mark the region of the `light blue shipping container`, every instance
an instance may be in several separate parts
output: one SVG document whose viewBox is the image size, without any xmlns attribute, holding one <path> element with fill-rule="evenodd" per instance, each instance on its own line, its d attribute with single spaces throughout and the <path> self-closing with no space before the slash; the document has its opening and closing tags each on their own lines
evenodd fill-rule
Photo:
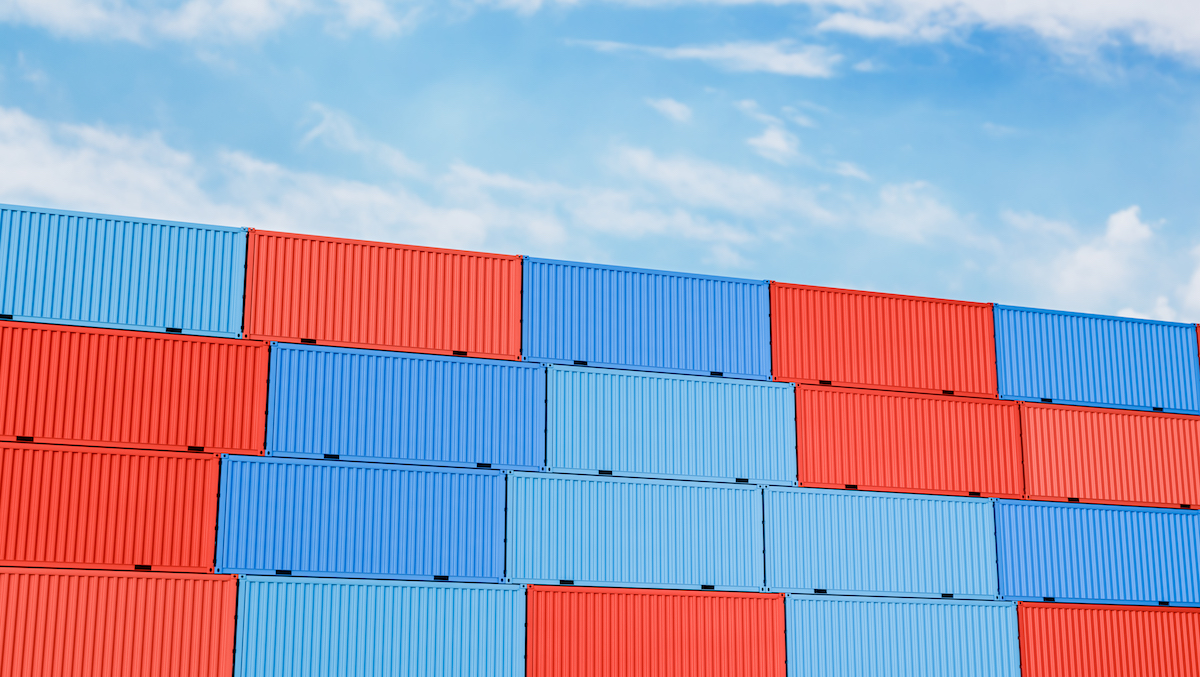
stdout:
<svg viewBox="0 0 1200 677">
<path fill-rule="evenodd" d="M 547 426 L 547 466 L 553 472 L 608 472 L 621 476 L 737 481 L 794 485 L 797 479 L 795 386 L 790 384 L 575 367 L 551 366 L 548 373 Z"/>
<path fill-rule="evenodd" d="M 524 677 L 526 594 L 521 586 L 442 583 L 413 583 L 327 579 L 244 576 L 239 579 L 235 664 L 235 677 L 373 677 L 381 675 L 403 675 L 407 677 Z"/>
<path fill-rule="evenodd" d="M 523 297 L 523 353 L 526 360 L 665 372 L 771 380 L 768 282 L 529 258 L 524 262 Z"/>
<path fill-rule="evenodd" d="M 216 557 L 217 573 L 272 574 L 283 571 L 296 575 L 437 580 L 499 582 L 503 576 L 504 506 L 504 474 L 499 471 L 452 469 L 387 464 L 305 460 L 226 455 L 222 457 Z"/>
<path fill-rule="evenodd" d="M 904 494 L 770 487 L 765 490 L 766 584 L 771 591 L 863 595 L 996 599 L 998 594 L 993 506 L 991 499 Z"/>
<path fill-rule="evenodd" d="M 1016 603 L 1009 602 L 850 597 L 830 598 L 790 594 L 786 601 L 788 677 L 964 677 L 1017 677 L 1021 674 Z"/>
<path fill-rule="evenodd" d="M 706 585 L 718 590 L 760 590 L 763 582 L 761 488 L 748 485 L 604 478 L 584 476 L 516 472 L 508 476 L 507 543 L 507 572 L 513 583 L 554 584 L 570 580 L 574 585 L 699 589 Z"/>
<path fill-rule="evenodd" d="M 245 229 L 2 205 L 0 209 L 0 318 L 26 321 L 145 331 L 181 330 L 184 334 L 239 338 L 242 326 L 247 236 Z"/>
<path fill-rule="evenodd" d="M 1185 413 L 1200 414 L 1200 367 L 1196 325 L 1002 306 L 998 305 L 994 309 L 999 394 L 1005 399 Z"/>
<path fill-rule="evenodd" d="M 536 364 L 273 342 L 271 350 L 266 452 L 270 455 L 323 458 L 333 454 L 343 459 L 453 466 L 540 470 L 545 462 L 545 367 Z"/>
<path fill-rule="evenodd" d="M 1200 606 L 1200 512 L 1186 510 L 1003 500 L 996 502 L 997 537 L 1001 596 L 1011 600 L 1043 601 L 1050 597 L 1059 602 L 1115 604 L 1157 604 L 1161 602 L 1183 606 Z"/>
</svg>

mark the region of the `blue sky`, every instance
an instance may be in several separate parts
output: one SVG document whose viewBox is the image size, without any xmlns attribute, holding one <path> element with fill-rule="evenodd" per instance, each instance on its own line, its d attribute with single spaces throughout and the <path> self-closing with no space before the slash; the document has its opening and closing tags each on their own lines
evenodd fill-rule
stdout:
<svg viewBox="0 0 1200 677">
<path fill-rule="evenodd" d="M 0 0 L 0 201 L 6 202 L 916 294 L 1200 322 L 1200 3 L 1180 0 L 312 0 Z"/>
</svg>

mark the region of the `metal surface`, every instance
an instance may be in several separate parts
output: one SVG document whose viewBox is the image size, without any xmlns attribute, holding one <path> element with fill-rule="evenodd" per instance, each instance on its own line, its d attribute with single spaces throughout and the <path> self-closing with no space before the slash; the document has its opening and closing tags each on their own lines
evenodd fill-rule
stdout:
<svg viewBox="0 0 1200 677">
<path fill-rule="evenodd" d="M 619 479 L 533 473 L 511 473 L 508 478 L 507 535 L 507 574 L 514 582 L 554 584 L 567 579 L 579 585 L 673 588 L 698 588 L 706 584 L 718 589 L 760 590 L 763 582 L 761 491 L 758 487 L 728 484 Z"/>
<path fill-rule="evenodd" d="M 828 598 L 799 595 L 787 595 L 789 677 L 850 677 L 884 675 L 891 677 L 1017 677 L 1021 675 L 1016 604 L 1003 602 L 850 597 Z"/>
<path fill-rule="evenodd" d="M 1022 602 L 1019 606 L 1022 670 L 1025 677 L 1180 677 L 1200 675 L 1200 610 L 1092 605 L 1043 604 Z"/>
<path fill-rule="evenodd" d="M 83 328 L 15 322 L 0 322 L 0 440 L 25 441 L 184 451 L 262 453 L 264 438 L 268 358 L 268 346 L 259 342 Z"/>
<path fill-rule="evenodd" d="M 766 584 L 770 590 L 811 593 L 821 589 L 831 594 L 855 594 L 893 596 L 938 597 L 949 594 L 957 598 L 996 599 L 997 591 L 994 519 L 991 499 L 946 497 L 769 487 L 765 490 Z"/>
<path fill-rule="evenodd" d="M 1063 602 L 1200 605 L 1200 512 L 1133 507 L 1078 505 L 1024 501 L 996 501 L 996 523 L 1001 595 L 1006 599 Z"/>
<path fill-rule="evenodd" d="M 1107 409 L 1021 403 L 1027 491 L 1030 497 L 1040 499 L 1173 507 L 1200 505 L 1200 417 Z"/>
<path fill-rule="evenodd" d="M 1168 412 L 1200 414 L 1200 362 L 1195 325 L 1003 306 L 995 306 L 997 364 L 1000 396 L 1009 399 L 1146 410 L 1157 408 Z"/>
<path fill-rule="evenodd" d="M 146 565 L 156 570 L 212 573 L 218 485 L 218 459 L 212 454 L 141 451 L 43 445 L 0 443 L 0 566 L 42 566 L 129 570 Z"/>
<path fill-rule="evenodd" d="M 530 586 L 529 591 L 529 677 L 608 677 L 616 675 L 671 677 L 782 677 L 786 672 L 784 608 L 782 595 L 760 594 Z"/>
<path fill-rule="evenodd" d="M 529 258 L 524 262 L 523 319 L 523 346 L 526 359 L 561 364 L 578 364 L 580 360 L 592 366 L 769 380 L 771 374 L 768 282 Z"/>
<path fill-rule="evenodd" d="M 600 369 L 550 366 L 548 374 L 547 425 L 547 466 L 555 472 L 584 472 L 611 471 L 614 475 L 734 481 L 739 478 L 755 482 L 795 485 L 796 477 L 796 441 L 794 396 L 792 385 Z"/>
<path fill-rule="evenodd" d="M 520 586 L 422 583 L 244 576 L 239 580 L 236 677 L 374 677 L 381 674 L 411 677 L 525 677 L 525 590 Z"/>
<path fill-rule="evenodd" d="M 796 389 L 799 481 L 802 486 L 841 488 L 851 485 L 858 489 L 943 494 L 1021 497 L 1023 493 L 1020 422 L 1017 402 L 828 387 L 800 386 Z"/>
<path fill-rule="evenodd" d="M 0 568 L 0 675 L 16 677 L 210 677 L 231 674 L 233 662 L 237 581 L 233 576 Z"/>
<path fill-rule="evenodd" d="M 798 285 L 771 282 L 772 353 L 775 379 L 800 383 L 863 387 L 940 394 L 948 390 L 959 396 L 997 397 L 991 304 L 965 302 Z"/>
<path fill-rule="evenodd" d="M 437 469 L 430 467 L 234 456 L 224 456 L 221 461 L 221 492 L 217 538 L 216 570 L 221 573 L 272 574 L 284 570 L 299 575 L 433 580 L 441 575 L 457 581 L 500 582 L 504 565 L 504 473 L 495 471 Z"/>
<path fill-rule="evenodd" d="M 183 333 L 237 338 L 241 332 L 245 275 L 246 229 L 233 228 L 6 205 L 0 205 L 0 277 L 0 313 L 12 315 L 15 320 L 150 331 L 181 329 Z"/>
<path fill-rule="evenodd" d="M 519 359 L 521 344 L 521 257 L 251 230 L 248 249 L 245 333 L 252 338 L 296 342 L 307 339 L 323 344 L 441 354 L 463 353 L 472 357 Z"/>
<path fill-rule="evenodd" d="M 498 468 L 541 469 L 545 461 L 545 368 L 536 364 L 280 343 L 271 345 L 271 372 L 267 430 L 267 454 L 321 458 L 330 453 L 345 459 L 474 467 L 483 462 Z"/>
</svg>

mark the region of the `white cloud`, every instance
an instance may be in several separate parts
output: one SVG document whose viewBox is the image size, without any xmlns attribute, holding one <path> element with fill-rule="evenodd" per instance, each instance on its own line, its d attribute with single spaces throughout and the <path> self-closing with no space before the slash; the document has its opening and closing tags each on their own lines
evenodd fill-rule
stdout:
<svg viewBox="0 0 1200 677">
<path fill-rule="evenodd" d="M 1005 138 L 1017 136 L 1021 135 L 1021 130 L 1013 127 L 990 122 L 984 122 L 981 127 L 985 134 L 994 138 Z"/>
<path fill-rule="evenodd" d="M 798 138 L 781 126 L 768 125 L 760 135 L 748 139 L 747 143 L 762 157 L 778 164 L 788 164 L 800 157 Z"/>
<path fill-rule="evenodd" d="M 789 40 L 770 42 L 733 42 L 721 44 L 688 46 L 669 48 L 637 45 L 607 41 L 576 40 L 570 43 L 592 48 L 602 52 L 635 52 L 670 60 L 693 60 L 705 62 L 730 71 L 741 72 L 762 72 L 790 76 L 817 78 L 828 78 L 834 75 L 834 67 L 843 59 L 840 55 L 820 45 L 799 45 Z"/>
<path fill-rule="evenodd" d="M 865 181 L 871 181 L 870 175 L 864 170 L 851 162 L 842 161 L 835 164 L 833 171 L 837 174 L 849 178 L 853 178 Z"/>
<path fill-rule="evenodd" d="M 678 122 L 687 122 L 691 120 L 692 114 L 692 109 L 687 105 L 670 98 L 662 98 L 660 99 L 646 99 L 646 103 L 665 117 Z"/>
</svg>

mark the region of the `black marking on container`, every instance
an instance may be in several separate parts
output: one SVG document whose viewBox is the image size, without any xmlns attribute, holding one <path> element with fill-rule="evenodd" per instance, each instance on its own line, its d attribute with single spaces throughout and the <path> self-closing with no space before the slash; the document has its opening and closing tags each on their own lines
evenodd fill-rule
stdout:
<svg viewBox="0 0 1200 677">
<path fill-rule="evenodd" d="M 1081 502 L 1079 501 L 1081 500 L 1077 497 L 1068 497 L 1068 502 L 1077 503 Z"/>
<path fill-rule="evenodd" d="M 735 482 L 738 483 L 749 483 L 749 479 L 747 478 L 735 478 Z"/>
<path fill-rule="evenodd" d="M 485 463 L 481 462 L 476 464 L 477 468 L 484 469 L 488 469 L 492 468 L 492 464 L 490 463 Z"/>
<path fill-rule="evenodd" d="M 568 579 L 560 579 L 559 584 L 562 585 L 574 585 L 574 580 Z"/>
<path fill-rule="evenodd" d="M 711 376 L 720 377 L 724 376 L 724 373 L 721 371 L 711 371 L 710 374 Z"/>
<path fill-rule="evenodd" d="M 972 492 L 968 492 L 968 495 L 972 497 L 979 497 L 981 496 L 981 492 L 975 491 L 970 491 Z"/>
<path fill-rule="evenodd" d="M 859 485 L 855 484 L 847 484 L 846 483 L 845 488 L 849 490 L 857 490 Z"/>
<path fill-rule="evenodd" d="M 468 356 L 468 351 L 455 350 L 451 353 L 456 356 Z"/>
<path fill-rule="evenodd" d="M 283 569 L 278 569 L 274 571 L 276 575 L 287 576 L 291 576 L 293 571 L 289 570 Z"/>
<path fill-rule="evenodd" d="M 134 566 L 134 570 L 141 571 L 151 571 L 153 566 L 149 565 L 139 564 Z"/>
<path fill-rule="evenodd" d="M 33 442 L 34 438 L 31 436 L 17 436 L 16 439 L 19 442 Z"/>
<path fill-rule="evenodd" d="M 340 459 L 340 455 L 338 454 L 324 454 L 324 458 L 330 460 L 338 460 Z"/>
<path fill-rule="evenodd" d="M 301 337 L 300 342 L 304 344 L 316 344 L 317 340 L 316 339 L 308 338 L 302 338 Z"/>
<path fill-rule="evenodd" d="M 188 451 L 195 452 L 203 452 L 206 448 L 202 446 L 195 446 L 189 445 L 188 447 Z"/>
<path fill-rule="evenodd" d="M 817 594 L 827 594 L 827 589 L 814 589 L 814 593 Z"/>
<path fill-rule="evenodd" d="M 956 391 L 952 390 L 945 390 L 946 389 L 942 390 L 942 395 L 954 395 Z"/>
<path fill-rule="evenodd" d="M 1165 408 L 1161 407 L 1152 407 L 1153 411 L 1158 412 L 1163 412 Z"/>
<path fill-rule="evenodd" d="M 702 590 L 715 590 L 715 585 L 702 584 L 701 586 L 700 586 Z"/>
<path fill-rule="evenodd" d="M 577 366 L 587 366 L 588 364 L 589 363 L 585 360 L 575 360 L 574 359 L 573 364 Z"/>
<path fill-rule="evenodd" d="M 1169 601 L 1159 601 L 1158 604 L 1160 606 L 1168 606 L 1170 605 Z"/>
<path fill-rule="evenodd" d="M 182 328 L 175 328 L 169 327 L 164 330 L 168 333 L 182 333 Z"/>
<path fill-rule="evenodd" d="M 830 380 L 820 380 L 817 382 L 821 385 L 832 385 L 832 381 Z"/>
<path fill-rule="evenodd" d="M 613 474 L 611 470 L 598 470 L 598 474 L 601 475 L 611 476 Z"/>
<path fill-rule="evenodd" d="M 0 314 L 0 320 L 11 320 L 13 319 L 13 315 L 9 314 Z"/>
<path fill-rule="evenodd" d="M 943 593 L 942 592 L 941 597 L 947 599 L 953 599 L 955 594 L 951 593 Z"/>
<path fill-rule="evenodd" d="M 447 575 L 435 575 L 434 578 L 435 581 L 449 581 L 450 577 Z"/>
<path fill-rule="evenodd" d="M 1055 597 L 1043 597 L 1043 601 L 1046 602 L 1055 602 Z"/>
<path fill-rule="evenodd" d="M 1053 402 L 1052 398 L 1040 398 L 1042 403 L 1051 403 Z"/>
</svg>

